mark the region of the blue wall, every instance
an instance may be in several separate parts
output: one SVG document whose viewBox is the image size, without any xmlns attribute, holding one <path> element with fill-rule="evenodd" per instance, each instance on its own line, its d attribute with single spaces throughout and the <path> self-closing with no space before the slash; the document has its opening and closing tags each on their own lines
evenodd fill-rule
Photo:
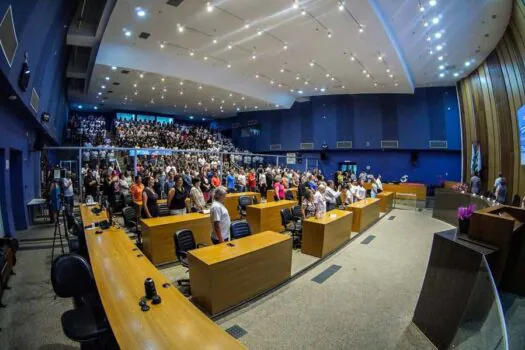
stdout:
<svg viewBox="0 0 525 350">
<path fill-rule="evenodd" d="M 2 159 L 1 169 L 3 170 L 0 197 L 4 227 L 8 235 L 15 235 L 15 225 L 17 229 L 27 227 L 27 216 L 25 204 L 32 199 L 40 196 L 39 190 L 40 153 L 34 150 L 35 142 L 58 143 L 61 139 L 68 112 L 67 101 L 64 91 L 65 68 L 68 57 L 68 49 L 65 43 L 65 36 L 77 1 L 63 0 L 24 0 L 8 1 L 0 0 L 0 17 L 4 15 L 10 5 L 12 6 L 15 29 L 19 44 L 11 68 L 4 56 L 0 52 L 0 88 L 4 93 L 17 95 L 18 101 L 10 101 L 4 98 L 0 103 L 0 124 L 4 131 L 0 140 L 0 155 Z M 11 193 L 11 172 L 7 165 L 11 150 L 22 151 L 22 174 L 23 180 L 22 193 Z M 23 92 L 17 84 L 26 51 L 32 74 L 27 91 Z M 36 113 L 30 106 L 31 90 L 35 88 L 40 97 L 39 109 Z M 51 114 L 51 121 L 43 125 L 40 120 L 40 115 L 45 111 Z M 12 195 L 23 199 L 23 205 L 13 204 Z"/>
<path fill-rule="evenodd" d="M 337 95 L 312 97 L 309 102 L 297 103 L 289 110 L 281 110 L 241 113 L 231 119 L 215 122 L 218 127 L 231 128 L 233 122 L 241 127 L 233 129 L 232 136 L 237 146 L 254 152 L 275 153 L 270 151 L 270 144 L 281 144 L 282 151 L 298 151 L 300 143 L 313 142 L 315 150 L 319 151 L 324 142 L 328 145 L 328 160 L 320 162 L 324 172 L 331 176 L 340 161 L 356 161 L 360 170 L 369 165 L 373 173 L 381 173 L 386 180 L 398 181 L 402 175 L 409 174 L 409 180 L 431 184 L 438 183 L 439 179 L 460 180 L 461 172 L 461 152 L 459 114 L 455 87 L 416 89 L 415 94 Z M 240 129 L 256 120 L 261 130 L 261 135 L 257 137 L 240 138 Z M 429 149 L 429 140 L 448 140 L 448 149 L 443 151 Z M 399 140 L 399 150 L 381 150 L 381 140 Z M 353 149 L 349 151 L 336 151 L 336 141 L 353 141 Z M 411 160 L 412 151 L 418 151 L 418 164 L 413 166 Z M 300 152 L 306 156 L 319 158 L 319 152 L 308 153 Z"/>
</svg>

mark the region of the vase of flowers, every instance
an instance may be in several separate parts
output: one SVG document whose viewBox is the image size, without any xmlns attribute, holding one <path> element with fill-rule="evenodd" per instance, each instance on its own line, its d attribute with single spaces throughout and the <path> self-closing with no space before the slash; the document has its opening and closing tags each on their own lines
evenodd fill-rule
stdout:
<svg viewBox="0 0 525 350">
<path fill-rule="evenodd" d="M 458 221 L 458 228 L 460 233 L 466 234 L 468 233 L 470 216 L 471 217 L 472 216 L 476 209 L 476 205 L 472 204 L 465 207 L 459 207 L 457 211 Z"/>
<path fill-rule="evenodd" d="M 452 190 L 459 192 L 467 192 L 468 190 L 468 185 L 465 183 L 456 183 L 452 186 Z"/>
</svg>

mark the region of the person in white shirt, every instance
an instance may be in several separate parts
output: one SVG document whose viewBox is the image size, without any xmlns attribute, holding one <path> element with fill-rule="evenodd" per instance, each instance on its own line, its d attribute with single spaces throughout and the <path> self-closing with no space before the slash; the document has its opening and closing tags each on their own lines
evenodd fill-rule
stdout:
<svg viewBox="0 0 525 350">
<path fill-rule="evenodd" d="M 371 180 L 371 188 L 370 197 L 372 198 L 376 198 L 378 191 L 378 187 L 376 181 L 376 180 L 372 175 Z"/>
<path fill-rule="evenodd" d="M 344 200 L 343 204 L 346 205 L 352 204 L 354 201 L 354 196 L 351 190 L 350 189 L 350 185 L 346 184 L 344 184 L 341 193 L 341 198 L 344 195 L 345 200 Z"/>
<path fill-rule="evenodd" d="M 325 212 L 326 214 L 326 199 L 325 195 L 326 191 L 326 185 L 322 182 L 318 187 L 316 192 L 314 196 L 314 202 L 316 206 L 316 215 L 319 219 Z"/>
<path fill-rule="evenodd" d="M 266 174 L 260 168 L 259 173 L 259 185 L 261 196 L 262 198 L 266 198 L 267 188 Z"/>
<path fill-rule="evenodd" d="M 382 182 L 381 180 L 381 176 L 382 175 L 378 174 L 376 180 L 377 187 L 378 189 L 377 193 L 381 193 L 383 190 Z"/>
<path fill-rule="evenodd" d="M 210 209 L 210 217 L 212 226 L 211 241 L 215 244 L 226 242 L 230 240 L 230 226 L 231 222 L 230 217 L 228 211 L 223 204 L 226 197 L 227 191 L 223 186 L 219 186 L 215 191 L 212 205 Z"/>
<path fill-rule="evenodd" d="M 334 181 L 330 180 L 327 183 L 327 185 L 325 194 L 326 202 L 326 207 L 327 211 L 330 211 L 336 208 L 337 204 L 337 198 L 339 197 L 341 193 L 340 192 L 335 190 L 334 188 L 335 186 Z"/>
<path fill-rule="evenodd" d="M 498 175 L 498 176 L 495 181 L 493 191 L 495 193 L 498 186 L 500 185 L 503 178 L 503 173 L 500 172 Z"/>
<path fill-rule="evenodd" d="M 356 189 L 355 197 L 357 201 L 364 200 L 366 197 L 366 189 L 365 189 L 363 184 L 363 180 L 360 180 Z"/>
<path fill-rule="evenodd" d="M 246 176 L 245 176 L 243 171 L 241 170 L 237 178 L 238 183 L 242 186 L 241 192 L 244 192 L 246 188 Z"/>
</svg>

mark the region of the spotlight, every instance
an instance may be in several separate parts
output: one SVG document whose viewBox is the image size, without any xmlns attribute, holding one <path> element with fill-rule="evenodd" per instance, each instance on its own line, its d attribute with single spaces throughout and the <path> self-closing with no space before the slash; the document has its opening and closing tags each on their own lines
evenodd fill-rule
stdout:
<svg viewBox="0 0 525 350">
<path fill-rule="evenodd" d="M 128 37 L 130 37 L 132 34 L 132 32 L 128 30 L 125 31 L 125 36 Z"/>
<path fill-rule="evenodd" d="M 112 66 L 111 69 L 113 70 L 117 70 L 117 67 L 116 66 Z"/>
<path fill-rule="evenodd" d="M 144 78 L 144 74 L 140 74 L 139 76 L 140 78 Z"/>
<path fill-rule="evenodd" d="M 339 2 L 339 8 L 338 6 L 339 10 L 339 11 L 343 11 L 345 8 L 343 2 L 341 2 L 343 1 Z"/>
<path fill-rule="evenodd" d="M 468 67 L 472 64 L 471 63 L 470 61 L 466 61 L 465 64 L 466 67 Z"/>
<path fill-rule="evenodd" d="M 136 11 L 137 16 L 142 17 L 143 17 L 147 14 L 146 13 L 142 8 L 138 7 L 137 6 Z"/>
<path fill-rule="evenodd" d="M 206 56 L 203 57 L 204 60 L 208 60 L 208 57 Z"/>
<path fill-rule="evenodd" d="M 446 75 L 444 73 L 440 73 L 439 76 L 441 78 L 442 78 Z"/>
<path fill-rule="evenodd" d="M 440 65 L 438 68 L 441 70 L 444 70 L 445 66 L 444 68 L 444 65 Z"/>
<path fill-rule="evenodd" d="M 107 75 L 105 78 L 106 81 L 109 81 L 110 79 L 109 75 L 108 77 Z"/>
<path fill-rule="evenodd" d="M 312 60 L 310 63 L 311 68 L 312 67 L 314 66 L 314 62 Z"/>
<path fill-rule="evenodd" d="M 362 71 L 363 74 L 367 74 L 367 71 L 365 70 Z"/>
<path fill-rule="evenodd" d="M 441 46 L 443 45 L 438 45 L 437 47 L 436 45 L 436 50 L 439 51 L 441 51 L 443 47 Z"/>
<path fill-rule="evenodd" d="M 245 29 L 249 29 L 250 28 L 250 24 L 248 23 L 247 22 L 244 26 Z"/>
<path fill-rule="evenodd" d="M 434 24 L 438 24 L 440 20 L 439 21 L 439 17 L 435 17 L 432 19 L 432 23 Z"/>
<path fill-rule="evenodd" d="M 285 70 L 282 68 L 280 69 L 280 73 L 284 73 Z"/>
<path fill-rule="evenodd" d="M 353 61 L 355 60 L 355 57 L 353 56 L 351 56 L 350 60 Z"/>
<path fill-rule="evenodd" d="M 288 49 L 288 45 L 285 44 L 283 47 L 284 50 L 287 50 Z"/>
<path fill-rule="evenodd" d="M 207 8 L 207 12 L 212 12 L 213 10 L 213 5 L 212 7 L 211 2 L 208 1 L 207 3 L 206 10 Z"/>
<path fill-rule="evenodd" d="M 437 1 L 435 0 L 430 0 L 429 3 L 430 6 L 435 6 L 437 3 Z"/>
<path fill-rule="evenodd" d="M 294 0 L 293 3 L 292 7 L 295 9 L 296 9 L 300 6 L 299 5 L 297 0 Z"/>
<path fill-rule="evenodd" d="M 231 44 L 227 46 L 228 49 L 232 49 L 233 46 Z"/>
<path fill-rule="evenodd" d="M 359 29 L 359 33 L 363 33 L 364 31 L 363 25 L 362 27 L 360 24 Z"/>
<path fill-rule="evenodd" d="M 325 88 L 321 88 L 320 90 L 321 92 L 325 92 L 327 90 Z"/>
<path fill-rule="evenodd" d="M 256 59 L 256 55 L 254 53 L 252 56 L 253 61 L 254 60 Z"/>
<path fill-rule="evenodd" d="M 227 64 L 227 68 L 231 68 L 231 64 Z"/>
<path fill-rule="evenodd" d="M 164 43 L 161 43 L 160 46 L 161 49 L 164 49 L 165 46 Z"/>
<path fill-rule="evenodd" d="M 439 39 L 443 36 L 442 35 L 440 32 L 436 32 L 438 33 L 435 33 L 434 37 L 437 39 Z"/>
<path fill-rule="evenodd" d="M 213 39 L 213 43 L 216 44 L 217 44 L 218 40 L 217 39 Z"/>
<path fill-rule="evenodd" d="M 180 33 L 184 32 L 184 27 L 182 25 L 178 24 L 177 25 L 179 34 Z"/>
<path fill-rule="evenodd" d="M 259 36 L 263 34 L 263 32 L 262 31 L 258 31 L 257 33 Z"/>
<path fill-rule="evenodd" d="M 459 76 L 459 72 L 458 74 L 457 72 L 453 74 L 454 77 L 458 77 Z"/>
<path fill-rule="evenodd" d="M 107 87 L 104 85 L 102 85 L 101 88 L 104 89 Z"/>
<path fill-rule="evenodd" d="M 440 61 L 444 60 L 443 59 L 443 56 L 439 56 L 438 59 Z"/>
<path fill-rule="evenodd" d="M 301 12 L 301 16 L 302 14 L 303 16 L 307 14 L 306 10 L 302 10 Z"/>
<path fill-rule="evenodd" d="M 330 32 L 328 32 L 327 36 L 329 37 L 327 38 L 331 38 L 332 37 L 332 33 Z"/>
</svg>

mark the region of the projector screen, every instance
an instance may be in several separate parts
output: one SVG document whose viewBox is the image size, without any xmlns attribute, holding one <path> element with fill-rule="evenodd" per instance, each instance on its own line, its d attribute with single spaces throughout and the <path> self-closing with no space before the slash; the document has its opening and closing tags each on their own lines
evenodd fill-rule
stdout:
<svg viewBox="0 0 525 350">
<path fill-rule="evenodd" d="M 517 114 L 519 131 L 520 149 L 521 165 L 525 165 L 525 105 L 519 109 Z"/>
</svg>

